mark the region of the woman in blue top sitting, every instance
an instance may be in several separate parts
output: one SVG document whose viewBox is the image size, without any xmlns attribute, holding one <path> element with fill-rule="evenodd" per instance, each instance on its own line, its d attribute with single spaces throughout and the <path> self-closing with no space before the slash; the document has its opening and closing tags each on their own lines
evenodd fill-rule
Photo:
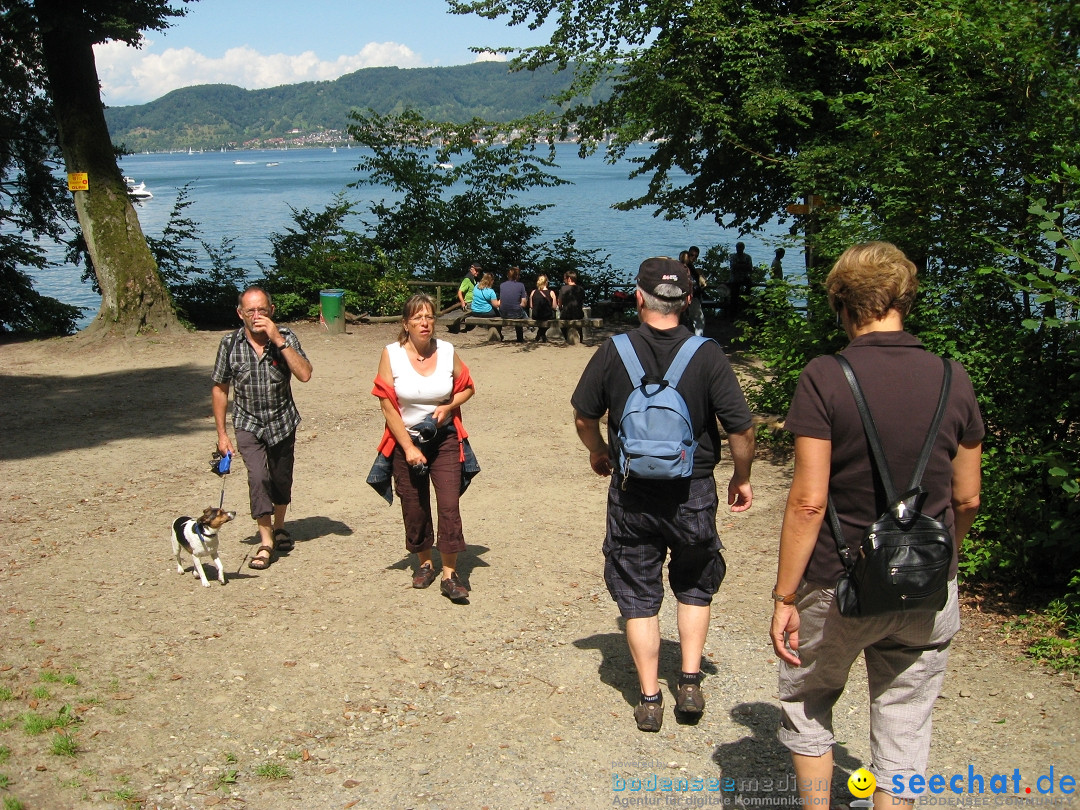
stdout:
<svg viewBox="0 0 1080 810">
<path fill-rule="evenodd" d="M 471 304 L 473 317 L 501 318 L 498 308 L 501 303 L 493 288 L 494 278 L 490 272 L 485 272 L 475 287 Z M 502 339 L 502 330 L 498 328 L 499 338 Z"/>
</svg>

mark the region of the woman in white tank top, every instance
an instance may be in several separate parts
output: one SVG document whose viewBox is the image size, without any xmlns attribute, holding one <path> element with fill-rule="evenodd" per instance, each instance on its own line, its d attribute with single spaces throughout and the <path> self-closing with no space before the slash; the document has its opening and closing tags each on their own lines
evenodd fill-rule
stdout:
<svg viewBox="0 0 1080 810">
<path fill-rule="evenodd" d="M 457 603 L 468 600 L 468 590 L 457 573 L 457 555 L 466 549 L 458 504 L 462 477 L 459 437 L 460 406 L 476 392 L 467 370 L 449 342 L 435 339 L 435 304 L 429 296 L 419 293 L 406 301 L 399 339 L 384 349 L 379 364 L 377 386 L 387 429 L 396 443 L 392 456 L 395 489 L 401 504 L 406 533 L 406 550 L 417 555 L 418 567 L 413 579 L 413 588 L 427 588 L 436 578 L 431 548 L 439 549 L 442 563 L 441 593 Z M 436 538 L 430 499 L 431 486 L 435 489 L 439 531 Z"/>
</svg>

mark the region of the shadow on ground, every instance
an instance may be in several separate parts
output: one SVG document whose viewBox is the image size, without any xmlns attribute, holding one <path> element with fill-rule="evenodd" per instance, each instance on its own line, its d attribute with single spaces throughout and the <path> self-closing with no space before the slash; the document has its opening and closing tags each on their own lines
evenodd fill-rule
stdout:
<svg viewBox="0 0 1080 810">
<path fill-rule="evenodd" d="M 124 439 L 176 436 L 206 430 L 206 419 L 209 415 L 211 382 L 205 366 L 185 365 L 163 368 L 144 369 L 78 376 L 0 374 L 0 412 L 5 413 L 5 427 L 15 439 L 0 444 L 0 460 L 27 459 L 93 447 Z"/>
</svg>

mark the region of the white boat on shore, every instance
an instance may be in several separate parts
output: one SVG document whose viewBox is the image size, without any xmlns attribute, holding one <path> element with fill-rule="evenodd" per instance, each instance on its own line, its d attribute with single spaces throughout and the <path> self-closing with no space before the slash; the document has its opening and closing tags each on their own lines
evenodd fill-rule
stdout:
<svg viewBox="0 0 1080 810">
<path fill-rule="evenodd" d="M 136 184 L 134 180 L 128 176 L 124 176 L 124 180 L 129 198 L 137 202 L 152 199 L 153 195 L 146 187 L 145 182 L 141 182 Z"/>
</svg>

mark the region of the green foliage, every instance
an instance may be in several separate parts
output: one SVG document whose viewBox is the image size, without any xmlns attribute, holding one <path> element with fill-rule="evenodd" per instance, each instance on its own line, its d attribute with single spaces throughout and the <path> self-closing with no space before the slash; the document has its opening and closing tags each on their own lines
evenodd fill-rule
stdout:
<svg viewBox="0 0 1080 810">
<path fill-rule="evenodd" d="M 542 274 L 547 276 L 553 289 L 559 285 L 567 271 L 574 270 L 578 273 L 578 284 L 584 289 L 586 300 L 593 300 L 610 297 L 611 289 L 624 287 L 625 280 L 620 273 L 611 267 L 608 256 L 601 257 L 599 250 L 585 250 L 578 248 L 572 232 L 555 238 L 550 246 L 544 245 L 535 260 L 522 275 L 522 282 L 534 284 L 537 277 Z"/>
<path fill-rule="evenodd" d="M 65 705 L 60 708 L 55 716 L 49 717 L 31 711 L 22 715 L 23 729 L 27 735 L 35 736 L 53 729 L 70 727 L 78 722 L 78 717 L 69 705 Z"/>
<path fill-rule="evenodd" d="M 235 265 L 234 237 L 224 237 L 218 246 L 211 245 L 200 238 L 197 222 L 185 212 L 194 202 L 190 198 L 191 182 L 180 188 L 169 217 L 160 237 L 146 236 L 147 242 L 158 266 L 158 270 L 168 285 L 180 317 L 194 324 L 206 326 L 232 325 L 236 322 L 235 311 L 238 295 L 245 286 L 245 270 Z M 195 265 L 200 255 L 195 246 L 201 246 L 209 261 L 209 269 L 203 269 Z"/>
<path fill-rule="evenodd" d="M 805 320 L 792 310 L 787 294 L 770 285 L 751 312 L 751 338 L 768 371 L 753 393 L 760 409 L 783 414 L 798 371 L 811 356 L 835 350 L 837 334 L 821 302 L 820 283 L 833 259 L 852 242 L 883 239 L 899 244 L 919 268 L 924 290 L 907 325 L 930 349 L 962 362 L 972 378 L 987 425 L 981 514 L 963 550 L 967 576 L 1004 577 L 1074 590 L 1067 577 L 1080 566 L 1080 549 L 1074 541 L 1080 500 L 1080 349 L 1077 332 L 1077 208 L 1080 156 L 1078 126 L 1080 4 L 1032 4 L 1025 1 L 929 0 L 844 4 L 815 0 L 792 7 L 756 0 L 703 0 L 693 3 L 600 4 L 577 0 L 454 0 L 454 10 L 523 23 L 555 23 L 551 42 L 522 52 L 517 65 L 576 67 L 570 93 L 584 93 L 604 77 L 614 77 L 613 95 L 593 106 L 566 104 L 560 123 L 581 138 L 583 151 L 602 146 L 617 157 L 640 138 L 656 144 L 637 168 L 649 189 L 624 207 L 650 206 L 672 218 L 709 216 L 747 232 L 773 219 L 787 220 L 787 204 L 820 198 L 794 221 L 811 255 Z"/>
<path fill-rule="evenodd" d="M 56 140 L 56 130 L 48 100 L 38 90 L 41 77 L 37 69 L 34 37 L 9 36 L 9 32 L 22 26 L 32 26 L 32 19 L 25 7 L 21 10 L 4 8 L 5 58 L 0 58 L 0 130 L 6 134 L 0 141 L 0 334 L 72 334 L 83 309 L 38 294 L 26 269 L 41 269 L 50 265 L 44 244 L 65 244 L 75 213 L 70 194 L 55 179 L 53 172 L 60 161 Z"/>
<path fill-rule="evenodd" d="M 800 373 L 809 361 L 820 354 L 835 353 L 844 347 L 845 338 L 817 285 L 811 285 L 793 276 L 782 280 L 770 279 L 761 287 L 755 287 L 748 301 L 749 314 L 743 336 L 761 359 L 765 370 L 761 377 L 747 385 L 747 398 L 756 412 L 782 417 L 786 415 Z M 776 437 L 783 443 L 790 443 L 790 437 Z"/>
<path fill-rule="evenodd" d="M 407 275 L 375 241 L 347 227 L 347 220 L 354 214 L 354 206 L 340 193 L 321 211 L 291 209 L 295 226 L 271 235 L 273 263 L 261 282 L 272 294 L 277 314 L 283 318 L 318 316 L 322 289 L 343 289 L 345 309 L 377 315 L 397 314 L 411 292 L 406 283 Z"/>
<path fill-rule="evenodd" d="M 125 786 L 114 791 L 109 795 L 110 800 L 122 803 L 129 806 L 135 803 L 137 795 L 133 789 Z"/>
<path fill-rule="evenodd" d="M 52 335 L 68 335 L 76 332 L 76 324 L 83 311 L 81 307 L 65 304 L 54 298 L 42 295 L 33 289 L 33 281 L 27 274 L 17 267 L 5 263 L 4 256 L 0 256 L 0 333 Z M 0 244 L 10 240 L 10 235 L 0 234 Z M 0 245 L 0 254 L 4 253 L 4 246 Z"/>
<path fill-rule="evenodd" d="M 228 792 L 231 786 L 237 783 L 238 771 L 236 768 L 227 768 L 219 774 L 216 784 L 217 788 Z"/>
<path fill-rule="evenodd" d="M 77 755 L 79 749 L 78 744 L 74 737 L 70 734 L 58 733 L 53 736 L 50 745 L 50 753 L 57 756 L 74 757 Z"/>
<path fill-rule="evenodd" d="M 520 137 L 508 143 L 496 143 L 500 133 L 476 119 L 463 126 L 440 125 L 411 110 L 397 115 L 381 116 L 369 110 L 367 114 L 354 113 L 350 133 L 366 149 L 357 167 L 363 178 L 356 184 L 386 187 L 394 198 L 373 203 L 369 209 L 375 220 L 369 224 L 372 239 L 416 275 L 434 280 L 454 280 L 474 260 L 488 269 L 530 264 L 529 243 L 539 232 L 529 219 L 547 206 L 522 206 L 512 203 L 515 193 L 532 185 L 555 185 L 562 182 L 546 171 L 551 161 L 534 156 L 535 144 Z"/>
<path fill-rule="evenodd" d="M 283 765 L 279 763 L 268 762 L 263 763 L 256 767 L 255 771 L 256 775 L 269 780 L 292 778 L 291 772 Z"/>
<path fill-rule="evenodd" d="M 1044 611 L 1036 614 L 1022 614 L 1005 626 L 1006 632 L 1019 634 L 1025 641 L 1030 656 L 1057 671 L 1080 672 L 1080 571 L 1070 583 L 1071 594 L 1051 601 Z"/>
<path fill-rule="evenodd" d="M 541 116 L 520 120 L 504 126 L 476 119 L 460 125 L 430 121 L 411 109 L 398 115 L 354 114 L 350 134 L 371 151 L 363 156 L 358 167 L 365 179 L 357 183 L 388 188 L 394 198 L 373 203 L 368 209 L 375 219 L 369 226 L 370 239 L 414 275 L 433 280 L 455 280 L 474 261 L 498 275 L 511 266 L 523 267 L 526 280 L 544 272 L 557 285 L 566 270 L 575 269 L 587 291 L 600 288 L 616 279 L 606 256 L 577 248 L 571 231 L 549 242 L 538 242 L 540 231 L 533 218 L 548 205 L 521 205 L 514 200 L 523 190 L 556 186 L 566 182 L 554 175 L 554 152 L 549 146 L 544 154 L 539 144 L 550 122 Z"/>
<path fill-rule="evenodd" d="M 3 800 L 3 810 L 25 810 L 25 806 L 21 800 L 13 796 L 5 796 Z"/>
</svg>

